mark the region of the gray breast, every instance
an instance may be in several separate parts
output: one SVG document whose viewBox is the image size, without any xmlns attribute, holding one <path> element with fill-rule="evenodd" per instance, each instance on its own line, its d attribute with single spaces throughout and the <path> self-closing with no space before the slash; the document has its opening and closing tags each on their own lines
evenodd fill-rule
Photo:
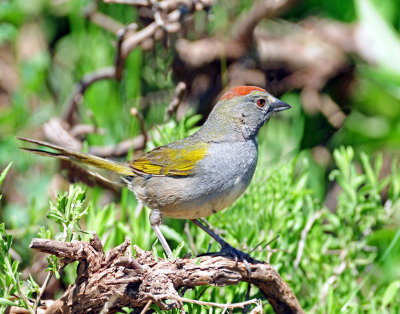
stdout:
<svg viewBox="0 0 400 314">
<path fill-rule="evenodd" d="M 257 161 L 257 141 L 255 139 L 241 142 L 237 142 L 211 143 L 206 156 L 198 163 L 194 169 L 195 174 L 187 177 L 150 177 L 146 179 L 142 178 L 138 180 L 147 180 L 140 184 L 141 188 L 133 186 L 133 189 L 139 198 L 143 200 L 151 209 L 158 208 L 164 216 L 173 218 L 192 219 L 209 216 L 225 208 L 231 204 L 245 191 L 253 176 Z"/>
<path fill-rule="evenodd" d="M 249 184 L 254 173 L 257 161 L 257 144 L 255 140 L 251 141 L 228 143 L 230 142 L 212 144 L 209 150 L 212 157 L 208 159 L 204 159 L 204 163 L 200 166 L 208 170 L 208 175 L 202 177 L 201 186 L 207 186 L 210 202 L 210 211 L 208 215 L 225 208 L 234 202 L 245 190 Z"/>
</svg>

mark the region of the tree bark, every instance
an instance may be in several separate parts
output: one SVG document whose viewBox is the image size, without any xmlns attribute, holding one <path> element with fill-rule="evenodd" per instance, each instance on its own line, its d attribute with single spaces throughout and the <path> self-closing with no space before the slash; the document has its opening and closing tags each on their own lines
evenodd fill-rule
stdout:
<svg viewBox="0 0 400 314">
<path fill-rule="evenodd" d="M 33 239 L 30 248 L 64 258 L 66 262 L 79 261 L 76 282 L 70 286 L 61 298 L 57 300 L 47 309 L 47 313 L 76 313 L 99 312 L 105 307 L 110 314 L 124 307 L 143 309 L 150 300 L 160 308 L 164 310 L 183 306 L 178 293 L 179 289 L 205 285 L 219 286 L 234 285 L 242 281 L 248 282 L 257 286 L 270 303 L 276 313 L 304 313 L 293 292 L 271 265 L 260 262 L 250 264 L 252 274 L 248 274 L 244 263 L 235 261 L 222 256 L 204 256 L 196 258 L 181 258 L 170 262 L 159 258 L 157 262 L 151 252 L 145 251 L 135 246 L 136 258 L 125 253 L 130 244 L 128 239 L 106 255 L 96 233 L 90 242 L 79 241 L 69 242 L 41 239 Z M 162 302 L 169 299 L 168 303 Z"/>
</svg>

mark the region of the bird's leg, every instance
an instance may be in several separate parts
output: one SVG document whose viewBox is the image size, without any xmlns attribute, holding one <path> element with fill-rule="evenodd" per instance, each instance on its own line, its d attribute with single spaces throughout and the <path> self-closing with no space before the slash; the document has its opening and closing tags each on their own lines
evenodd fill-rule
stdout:
<svg viewBox="0 0 400 314">
<path fill-rule="evenodd" d="M 150 214 L 150 223 L 152 228 L 156 234 L 158 238 L 164 249 L 164 250 L 170 260 L 173 257 L 172 252 L 166 240 L 161 231 L 160 227 L 162 220 L 162 215 L 159 210 L 155 209 L 153 209 Z"/>
<path fill-rule="evenodd" d="M 191 219 L 191 223 L 192 222 L 203 230 L 207 233 L 218 242 L 221 246 L 221 253 L 228 256 L 232 257 L 237 261 L 238 259 L 242 261 L 246 266 L 248 273 L 252 273 L 249 265 L 248 262 L 257 262 L 247 254 L 233 247 L 224 240 L 213 231 L 209 228 L 196 219 Z"/>
<path fill-rule="evenodd" d="M 211 229 L 206 226 L 198 220 L 196 219 L 191 219 L 191 223 L 192 222 L 203 230 L 207 233 L 223 247 L 229 244 L 219 236 Z"/>
</svg>

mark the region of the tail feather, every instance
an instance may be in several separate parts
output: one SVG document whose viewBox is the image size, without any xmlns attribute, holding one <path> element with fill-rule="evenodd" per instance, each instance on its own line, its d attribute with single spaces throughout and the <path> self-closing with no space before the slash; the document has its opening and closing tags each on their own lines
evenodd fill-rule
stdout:
<svg viewBox="0 0 400 314">
<path fill-rule="evenodd" d="M 21 149 L 25 150 L 38 155 L 46 156 L 64 160 L 71 160 L 80 163 L 115 172 L 121 175 L 128 176 L 134 175 L 133 170 L 127 165 L 114 161 L 105 159 L 100 157 L 85 153 L 64 148 L 56 145 L 41 141 L 26 138 L 18 137 L 19 140 L 47 147 L 57 151 L 58 152 L 52 152 L 44 150 L 39 149 L 35 149 L 22 147 Z"/>
</svg>

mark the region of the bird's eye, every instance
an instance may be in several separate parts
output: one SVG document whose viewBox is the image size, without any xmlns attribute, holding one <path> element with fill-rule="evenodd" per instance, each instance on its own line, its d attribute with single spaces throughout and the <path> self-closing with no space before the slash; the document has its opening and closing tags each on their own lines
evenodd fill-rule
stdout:
<svg viewBox="0 0 400 314">
<path fill-rule="evenodd" d="M 257 106 L 261 107 L 265 107 L 264 106 L 266 102 L 266 100 L 262 98 L 258 99 L 256 102 Z"/>
</svg>

